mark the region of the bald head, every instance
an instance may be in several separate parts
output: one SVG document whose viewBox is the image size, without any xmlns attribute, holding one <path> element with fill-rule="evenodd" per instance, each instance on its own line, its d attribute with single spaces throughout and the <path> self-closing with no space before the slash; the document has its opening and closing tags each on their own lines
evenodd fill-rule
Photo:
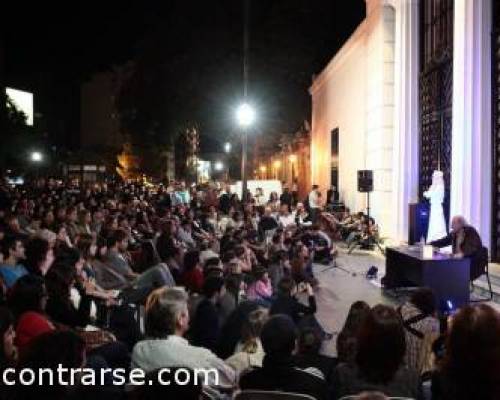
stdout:
<svg viewBox="0 0 500 400">
<path fill-rule="evenodd" d="M 452 217 L 451 227 L 453 232 L 455 232 L 459 231 L 464 228 L 467 224 L 467 223 L 464 217 L 459 215 Z"/>
</svg>

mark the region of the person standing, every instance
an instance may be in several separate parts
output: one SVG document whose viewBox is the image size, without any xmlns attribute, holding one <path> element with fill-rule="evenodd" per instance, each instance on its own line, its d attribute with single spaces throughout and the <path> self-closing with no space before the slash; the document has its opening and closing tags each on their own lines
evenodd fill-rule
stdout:
<svg viewBox="0 0 500 400">
<path fill-rule="evenodd" d="M 292 208 L 293 198 L 292 194 L 289 189 L 287 185 L 283 185 L 283 192 L 280 196 L 280 205 L 287 205 L 288 207 L 289 212 L 291 212 Z"/>
<path fill-rule="evenodd" d="M 319 186 L 317 185 L 313 185 L 311 191 L 308 196 L 309 210 L 310 210 L 309 214 L 313 224 L 317 222 L 320 212 L 321 204 L 320 206 L 320 201 L 321 195 L 319 191 Z"/>
</svg>

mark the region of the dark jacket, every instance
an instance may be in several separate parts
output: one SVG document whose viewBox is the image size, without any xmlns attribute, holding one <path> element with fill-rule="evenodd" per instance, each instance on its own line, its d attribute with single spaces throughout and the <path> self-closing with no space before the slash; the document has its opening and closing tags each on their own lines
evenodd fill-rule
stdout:
<svg viewBox="0 0 500 400">
<path fill-rule="evenodd" d="M 209 299 L 203 299 L 197 307 L 192 327 L 191 336 L 193 345 L 204 347 L 214 352 L 216 351 L 219 337 L 220 335 L 220 317 L 216 306 Z"/>
<path fill-rule="evenodd" d="M 308 296 L 308 304 L 307 306 L 299 302 L 295 297 L 279 295 L 273 302 L 271 306 L 270 313 L 271 315 L 280 314 L 284 314 L 289 316 L 293 319 L 296 324 L 298 324 L 302 317 L 306 315 L 310 315 L 315 313 L 317 308 L 316 301 L 314 296 Z"/>
<path fill-rule="evenodd" d="M 52 296 L 48 298 L 46 308 L 47 313 L 53 321 L 63 324 L 72 328 L 80 327 L 84 327 L 90 323 L 91 299 L 88 295 L 83 294 L 80 301 L 79 308 L 75 308 L 69 299 L 66 301 L 60 297 Z"/>
<path fill-rule="evenodd" d="M 463 242 L 460 246 L 458 242 L 459 237 L 459 233 L 452 232 L 444 238 L 431 242 L 430 244 L 437 247 L 441 247 L 452 246 L 453 251 L 454 255 L 456 253 L 462 252 L 465 257 L 470 257 L 476 254 L 482 247 L 482 242 L 480 237 L 478 233 L 474 227 L 470 226 L 466 226 L 463 228 L 464 234 Z"/>
<path fill-rule="evenodd" d="M 330 385 L 333 379 L 334 372 L 337 364 L 337 359 L 332 357 L 327 356 L 320 354 L 297 354 L 293 356 L 293 362 L 295 366 L 302 369 L 311 368 L 315 368 L 322 372 L 325 378 L 326 382 Z"/>
<path fill-rule="evenodd" d="M 252 390 L 279 391 L 303 394 L 311 396 L 318 400 L 327 399 L 327 386 L 325 381 L 319 377 L 309 372 L 300 369 L 294 366 L 291 358 L 284 360 L 274 360 L 267 356 L 264 359 L 262 368 L 257 368 L 241 376 L 239 384 L 242 390 Z"/>
<path fill-rule="evenodd" d="M 291 192 L 283 192 L 280 197 L 280 203 L 282 204 L 287 204 L 290 208 L 293 202 L 293 197 Z"/>
</svg>

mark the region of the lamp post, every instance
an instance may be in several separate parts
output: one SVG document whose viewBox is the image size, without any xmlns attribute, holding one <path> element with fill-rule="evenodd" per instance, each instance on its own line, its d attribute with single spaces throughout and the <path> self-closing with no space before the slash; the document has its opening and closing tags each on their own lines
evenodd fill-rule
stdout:
<svg viewBox="0 0 500 400">
<path fill-rule="evenodd" d="M 246 202 L 247 184 L 247 176 L 246 172 L 247 156 L 247 131 L 250 126 L 254 123 L 256 116 L 255 111 L 252 106 L 247 103 L 242 103 L 236 111 L 236 115 L 237 121 L 242 130 L 242 149 L 241 168 L 242 190 L 242 201 Z"/>
<path fill-rule="evenodd" d="M 37 182 L 39 178 L 39 167 L 41 163 L 43 160 L 43 155 L 41 152 L 37 151 L 33 151 L 30 155 L 30 159 L 36 166 L 36 178 Z"/>
</svg>

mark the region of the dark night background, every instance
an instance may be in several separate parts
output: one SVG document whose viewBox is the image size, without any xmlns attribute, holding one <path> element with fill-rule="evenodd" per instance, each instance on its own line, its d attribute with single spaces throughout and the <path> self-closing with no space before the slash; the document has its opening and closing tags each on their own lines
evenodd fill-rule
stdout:
<svg viewBox="0 0 500 400">
<path fill-rule="evenodd" d="M 123 101 L 125 109 L 133 101 L 141 116 L 130 123 L 138 129 L 148 131 L 173 129 L 185 121 L 196 121 L 202 134 L 202 142 L 213 143 L 209 138 L 225 138 L 233 132 L 232 108 L 242 97 L 242 64 L 243 10 L 242 1 L 228 0 L 206 1 L 173 1 L 152 3 L 138 2 L 127 4 L 104 1 L 94 5 L 88 2 L 39 2 L 32 5 L 20 2 L 3 15 L 4 79 L 7 85 L 32 91 L 35 95 L 35 111 L 43 115 L 41 128 L 53 144 L 74 149 L 79 145 L 79 108 L 80 84 L 94 73 L 134 59 L 137 69 Z M 308 91 L 313 73 L 319 73 L 364 17 L 365 0 L 251 0 L 250 14 L 249 94 L 259 113 L 258 131 L 265 134 L 292 132 L 298 128 L 304 119 L 310 119 L 310 99 Z"/>
</svg>

